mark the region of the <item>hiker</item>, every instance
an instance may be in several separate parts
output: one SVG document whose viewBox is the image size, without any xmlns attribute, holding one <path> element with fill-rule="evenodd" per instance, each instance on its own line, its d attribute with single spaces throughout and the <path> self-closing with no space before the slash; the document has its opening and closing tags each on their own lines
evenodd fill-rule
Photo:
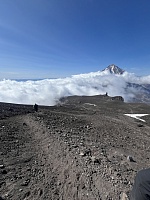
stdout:
<svg viewBox="0 0 150 200">
<path fill-rule="evenodd" d="M 132 191 L 131 192 L 130 200 L 150 200 L 150 168 L 146 169 L 145 169 L 138 172 L 135 178 L 135 180 Z"/>
<path fill-rule="evenodd" d="M 34 109 L 37 113 L 38 111 L 38 106 L 35 102 Z"/>
<path fill-rule="evenodd" d="M 106 91 L 106 96 L 108 96 L 108 93 Z"/>
</svg>

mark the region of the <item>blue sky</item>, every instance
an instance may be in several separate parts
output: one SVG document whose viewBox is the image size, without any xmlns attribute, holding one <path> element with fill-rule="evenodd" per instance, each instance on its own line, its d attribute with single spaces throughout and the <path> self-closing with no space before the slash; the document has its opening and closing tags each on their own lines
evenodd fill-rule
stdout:
<svg viewBox="0 0 150 200">
<path fill-rule="evenodd" d="M 54 78 L 70 76 L 70 75 L 84 73 L 101 70 L 113 63 L 122 68 L 138 75 L 145 75 L 150 74 L 150 0 L 12 0 L 0 0 L 0 78 Z"/>
</svg>

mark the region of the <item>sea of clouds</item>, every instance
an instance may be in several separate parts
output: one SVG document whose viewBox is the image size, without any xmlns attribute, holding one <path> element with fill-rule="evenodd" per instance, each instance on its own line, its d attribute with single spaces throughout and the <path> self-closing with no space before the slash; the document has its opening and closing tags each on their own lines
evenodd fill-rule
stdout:
<svg viewBox="0 0 150 200">
<path fill-rule="evenodd" d="M 24 104 L 32 104 L 36 103 L 42 105 L 55 105 L 61 97 L 67 96 L 78 95 L 85 95 L 89 96 L 103 94 L 107 92 L 109 96 L 123 96 L 126 102 L 131 101 L 135 94 L 139 92 L 136 88 L 128 88 L 126 83 L 146 84 L 150 84 L 150 75 L 148 76 L 138 77 L 133 74 L 125 72 L 123 75 L 117 75 L 111 74 L 107 71 L 99 71 L 97 72 L 93 72 L 86 74 L 72 75 L 74 76 L 64 78 L 54 79 L 47 79 L 35 81 L 26 81 L 4 80 L 6 79 L 0 81 L 0 102 L 4 102 Z"/>
</svg>

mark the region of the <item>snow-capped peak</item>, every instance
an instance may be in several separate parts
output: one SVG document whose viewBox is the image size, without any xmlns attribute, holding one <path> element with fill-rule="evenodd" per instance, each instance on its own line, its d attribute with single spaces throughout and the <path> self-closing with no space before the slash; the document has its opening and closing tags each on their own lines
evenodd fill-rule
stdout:
<svg viewBox="0 0 150 200">
<path fill-rule="evenodd" d="M 116 74 L 120 75 L 124 73 L 125 71 L 120 68 L 117 66 L 113 64 L 111 65 L 110 65 L 102 71 L 108 71 L 112 74 Z"/>
</svg>

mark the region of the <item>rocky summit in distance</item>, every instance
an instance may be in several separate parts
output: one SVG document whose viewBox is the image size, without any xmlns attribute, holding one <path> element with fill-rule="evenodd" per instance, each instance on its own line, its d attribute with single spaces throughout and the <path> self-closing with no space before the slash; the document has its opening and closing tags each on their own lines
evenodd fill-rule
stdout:
<svg viewBox="0 0 150 200">
<path fill-rule="evenodd" d="M 124 73 L 124 72 L 126 72 L 117 66 L 113 64 L 109 65 L 108 67 L 101 71 L 108 71 L 112 74 L 116 74 L 120 75 Z"/>
<path fill-rule="evenodd" d="M 133 96 L 133 98 L 129 99 L 128 102 L 145 103 L 150 104 L 150 84 L 143 84 L 142 82 L 140 83 L 134 82 L 134 79 L 130 79 L 129 77 L 128 82 L 126 82 L 126 86 L 125 89 L 127 93 L 131 93 Z M 104 71 L 108 72 L 113 75 L 120 75 L 120 76 L 124 74 L 125 70 L 124 70 L 120 68 L 114 64 L 112 64 L 110 65 L 103 70 L 101 71 L 105 72 Z M 135 74 L 135 80 L 140 80 L 140 77 L 137 77 Z M 130 77 L 130 73 L 127 72 L 126 75 Z"/>
</svg>

